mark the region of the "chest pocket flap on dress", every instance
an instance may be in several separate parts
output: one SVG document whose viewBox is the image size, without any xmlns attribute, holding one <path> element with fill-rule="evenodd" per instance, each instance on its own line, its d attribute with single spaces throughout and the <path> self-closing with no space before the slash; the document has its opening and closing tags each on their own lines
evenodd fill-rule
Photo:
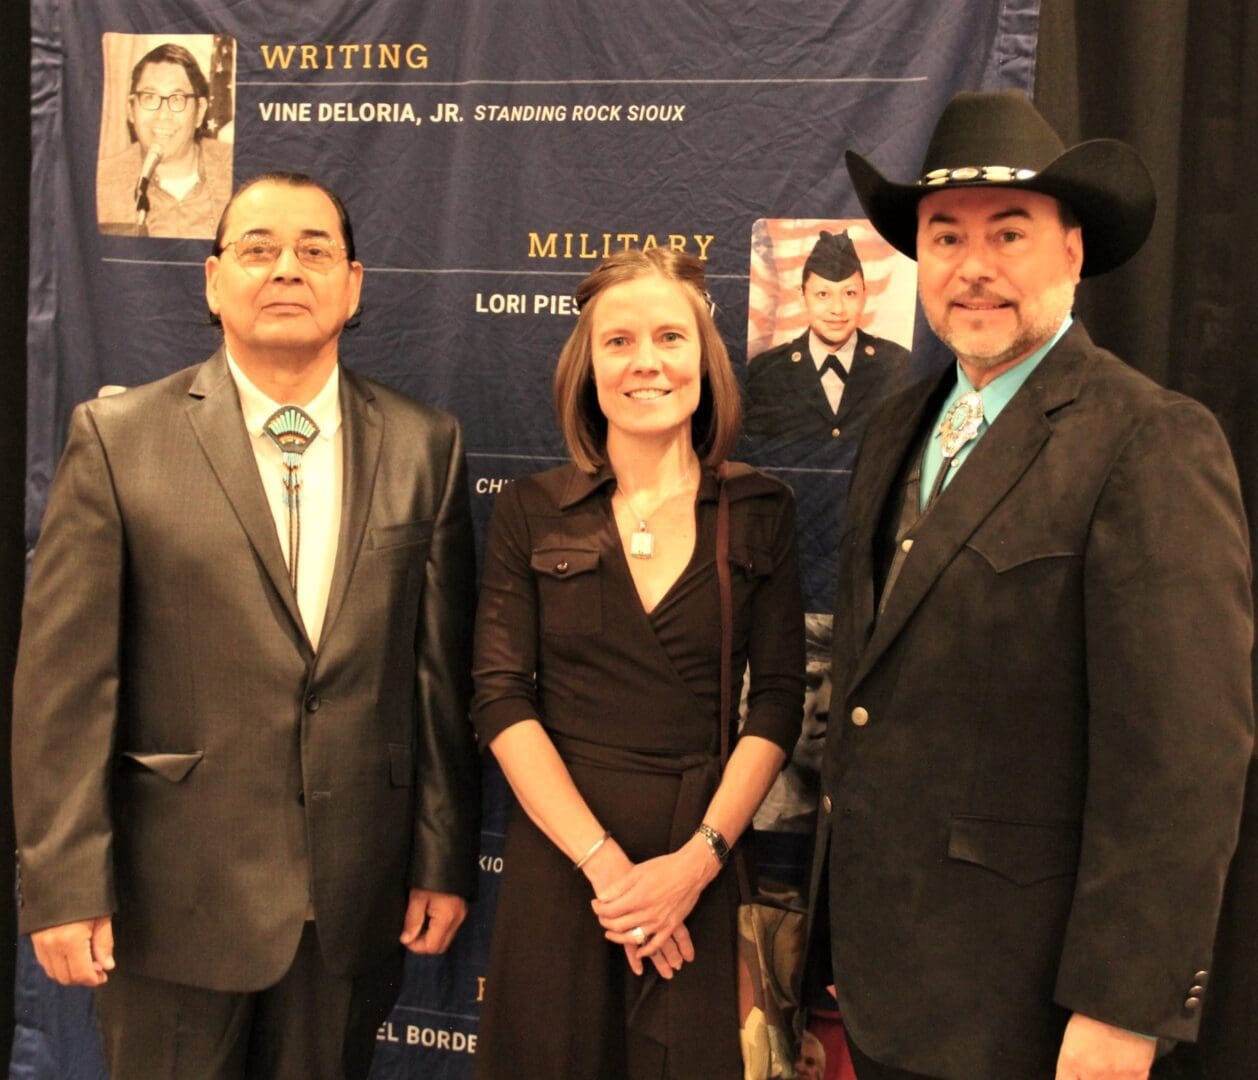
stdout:
<svg viewBox="0 0 1258 1080">
<path fill-rule="evenodd" d="M 598 550 L 567 547 L 554 547 L 532 551 L 530 563 L 538 582 L 539 624 L 543 633 L 562 634 L 591 634 L 601 631 L 601 581 L 598 572 L 600 557 Z"/>
<path fill-rule="evenodd" d="M 755 545 L 737 541 L 731 538 L 729 558 L 732 566 L 750 578 L 758 578 L 766 576 L 772 572 L 772 559 L 769 551 Z"/>
</svg>

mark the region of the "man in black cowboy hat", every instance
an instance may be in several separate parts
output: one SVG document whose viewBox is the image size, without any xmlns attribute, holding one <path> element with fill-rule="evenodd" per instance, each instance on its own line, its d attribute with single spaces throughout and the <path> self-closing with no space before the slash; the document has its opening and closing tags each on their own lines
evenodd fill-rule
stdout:
<svg viewBox="0 0 1258 1080">
<path fill-rule="evenodd" d="M 748 406 L 743 427 L 749 436 L 771 439 L 841 439 L 856 444 L 870 410 L 885 397 L 908 384 L 911 378 L 911 355 L 900 345 L 864 332 L 859 326 L 866 304 L 866 285 L 861 263 L 847 231 L 835 234 L 823 230 L 804 264 L 801 289 L 810 327 L 798 338 L 755 356 L 749 365 Z"/>
<path fill-rule="evenodd" d="M 892 184 L 854 152 L 847 166 L 871 222 L 895 247 L 918 260 L 921 304 L 936 334 L 956 353 L 957 365 L 887 401 L 870 422 L 851 486 L 834 625 L 833 695 L 813 885 L 814 940 L 828 960 L 860 1078 L 919 1076 L 974 1080 L 1145 1077 L 1159 1040 L 1194 1040 L 1206 992 L 1221 889 L 1234 845 L 1247 763 L 1252 749 L 1250 562 L 1240 494 L 1228 447 L 1214 419 L 1202 406 L 1159 387 L 1095 345 L 1070 311 L 1077 280 L 1119 266 L 1142 245 L 1156 204 L 1148 172 L 1129 146 L 1103 139 L 1068 149 L 1021 94 L 960 94 L 940 118 L 918 183 Z"/>
</svg>

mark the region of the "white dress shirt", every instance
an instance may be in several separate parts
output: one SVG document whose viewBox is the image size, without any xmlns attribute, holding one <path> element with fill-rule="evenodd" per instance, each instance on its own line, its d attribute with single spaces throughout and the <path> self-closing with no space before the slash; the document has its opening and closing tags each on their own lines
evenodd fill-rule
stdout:
<svg viewBox="0 0 1258 1080">
<path fill-rule="evenodd" d="M 320 429 L 301 457 L 300 540 L 297 592 L 298 607 L 311 645 L 317 650 L 324 621 L 337 549 L 342 509 L 343 459 L 338 363 L 314 398 L 302 408 Z M 285 560 L 291 569 L 288 512 L 284 484 L 285 470 L 279 449 L 263 427 L 281 405 L 257 388 L 228 353 L 228 365 L 237 388 L 246 426 Z"/>
<path fill-rule="evenodd" d="M 845 384 L 838 374 L 828 370 L 820 379 L 831 410 L 837 415 Z M 845 372 L 850 373 L 854 359 L 857 332 L 853 331 L 846 342 L 833 352 Z M 809 352 L 818 373 L 830 352 L 810 330 L 809 337 Z"/>
</svg>

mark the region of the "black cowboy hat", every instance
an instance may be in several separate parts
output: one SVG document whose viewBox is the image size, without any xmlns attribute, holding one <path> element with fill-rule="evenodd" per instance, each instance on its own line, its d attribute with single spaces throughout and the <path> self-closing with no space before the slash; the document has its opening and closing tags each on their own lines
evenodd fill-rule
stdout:
<svg viewBox="0 0 1258 1080">
<path fill-rule="evenodd" d="M 1051 195 L 1070 208 L 1082 226 L 1084 255 L 1081 276 L 1097 275 L 1121 265 L 1139 249 L 1150 231 L 1156 207 L 1156 195 L 1149 172 L 1134 148 L 1113 139 L 1088 140 L 1067 150 L 1055 131 L 1022 93 L 1013 90 L 1000 92 L 963 92 L 954 97 L 938 120 L 925 157 L 920 181 L 900 185 L 884 178 L 868 161 L 850 149 L 846 154 L 847 168 L 862 206 L 876 230 L 899 251 L 916 259 L 917 205 L 924 196 L 945 188 L 983 186 L 1016 188 Z"/>
</svg>

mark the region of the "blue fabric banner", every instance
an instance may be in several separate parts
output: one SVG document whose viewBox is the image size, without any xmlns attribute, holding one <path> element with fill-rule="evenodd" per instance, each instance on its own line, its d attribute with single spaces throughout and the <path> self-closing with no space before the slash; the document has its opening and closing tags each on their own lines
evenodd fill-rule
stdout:
<svg viewBox="0 0 1258 1080">
<path fill-rule="evenodd" d="M 603 256 L 626 247 L 676 246 L 705 259 L 719 325 L 748 389 L 756 363 L 808 332 L 800 288 L 803 263 L 822 231 L 849 231 L 869 284 L 859 347 L 905 357 L 905 376 L 921 374 L 935 361 L 925 331 L 915 331 L 914 263 L 894 253 L 864 222 L 841 159 L 853 147 L 894 177 L 912 179 L 941 107 L 958 89 L 1033 88 L 1038 0 L 801 0 L 795 3 L 585 5 L 574 0 L 450 5 L 320 0 L 218 4 L 189 0 L 33 0 L 31 271 L 27 537 L 32 548 L 72 407 L 104 387 L 141 384 L 207 357 L 219 344 L 205 307 L 203 266 L 216 220 L 233 185 L 267 169 L 307 171 L 340 193 L 349 207 L 366 276 L 362 326 L 341 339 L 346 364 L 458 415 L 465 429 L 478 530 L 505 482 L 564 459 L 549 397 L 554 361 L 575 317 L 574 286 Z M 409 961 L 403 995 L 379 1036 L 374 1076 L 470 1076 L 505 825 L 506 787 L 489 769 L 479 899 L 448 957 Z M 750 432 L 738 454 L 780 475 L 796 487 L 815 685 L 822 682 L 835 546 L 856 438 L 834 430 Z M 103 1076 L 86 993 L 60 991 L 44 979 L 25 944 L 18 983 L 19 1025 L 10 1075 L 59 1079 Z M 787 882 L 799 876 L 810 807 L 808 756 L 803 749 L 756 823 L 767 837 L 763 861 Z M 190 56 L 207 86 L 204 101 L 133 81 L 155 48 Z M 166 160 L 196 163 L 186 184 L 150 184 L 155 137 Z M 811 744 L 826 719 L 818 705 Z"/>
</svg>

